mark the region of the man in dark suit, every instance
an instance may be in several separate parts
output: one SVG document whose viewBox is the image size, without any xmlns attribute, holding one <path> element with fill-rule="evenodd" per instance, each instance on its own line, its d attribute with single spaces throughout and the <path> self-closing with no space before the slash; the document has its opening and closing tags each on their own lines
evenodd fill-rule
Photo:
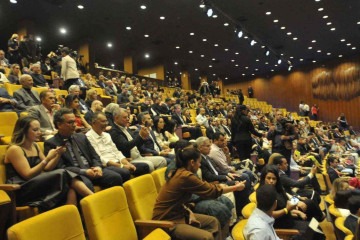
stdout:
<svg viewBox="0 0 360 240">
<path fill-rule="evenodd" d="M 22 86 L 22 88 L 14 92 L 14 98 L 16 99 L 18 103 L 17 108 L 21 110 L 27 110 L 28 108 L 32 106 L 39 105 L 40 103 L 40 99 L 38 94 L 36 91 L 32 90 L 33 84 L 33 80 L 31 76 L 27 74 L 24 74 L 20 77 L 19 81 Z"/>
<path fill-rule="evenodd" d="M 104 83 L 106 83 L 105 92 L 107 96 L 117 96 L 117 89 L 115 88 L 113 83 L 112 80 L 108 80 Z"/>
<path fill-rule="evenodd" d="M 155 169 L 167 166 L 165 158 L 158 156 L 154 156 L 142 157 L 139 150 L 143 144 L 145 140 L 149 137 L 149 130 L 146 126 L 141 128 L 138 135 L 134 135 L 128 128 L 129 120 L 129 115 L 125 109 L 120 108 L 113 111 L 114 121 L 114 125 L 109 132 L 113 141 L 118 149 L 120 151 L 128 158 L 132 158 L 132 162 L 142 162 L 148 164 L 151 173 Z"/>
<path fill-rule="evenodd" d="M 103 188 L 107 188 L 115 186 L 121 186 L 123 182 L 120 174 L 111 170 L 102 167 L 100 158 L 85 135 L 81 133 L 75 133 L 75 116 L 72 110 L 64 108 L 57 111 L 54 116 L 54 124 L 58 131 L 54 136 L 46 141 L 44 145 L 46 155 L 50 150 L 62 145 L 66 145 L 66 152 L 62 154 L 57 166 L 57 168 L 62 168 L 78 174 L 87 186 L 94 191 L 93 184 L 99 185 Z"/>
<path fill-rule="evenodd" d="M 34 86 L 37 87 L 43 87 L 48 86 L 48 84 L 44 77 L 41 73 L 41 68 L 40 64 L 36 63 L 31 66 L 32 73 L 30 74 L 32 77 L 34 82 Z"/>
<path fill-rule="evenodd" d="M 213 139 L 214 134 L 218 132 L 220 132 L 217 126 L 217 120 L 211 118 L 210 120 L 209 118 L 209 127 L 206 128 L 206 135 L 209 139 Z"/>
<path fill-rule="evenodd" d="M 218 172 L 212 164 L 212 162 L 208 155 L 210 152 L 211 145 L 210 140 L 206 137 L 199 137 L 196 141 L 197 145 L 202 156 L 201 163 L 202 179 L 208 182 L 216 182 L 225 183 L 228 185 L 234 185 L 235 181 L 245 181 L 245 189 L 241 191 L 234 192 L 235 199 L 236 203 L 236 211 L 239 217 L 241 215 L 241 211 L 244 206 L 249 202 L 249 198 L 248 198 L 252 191 L 251 188 L 251 181 L 248 175 L 244 174 L 240 175 L 228 172 Z"/>
<path fill-rule="evenodd" d="M 356 235 L 357 230 L 359 227 L 359 222 L 358 222 L 360 214 L 360 196 L 353 196 L 348 199 L 348 201 L 349 209 L 351 213 L 345 220 L 344 225 L 347 228 L 355 235 Z"/>
<path fill-rule="evenodd" d="M 55 104 L 55 98 L 56 100 L 54 93 L 51 91 L 47 90 L 42 92 L 41 91 L 40 96 L 41 103 L 42 104 L 31 107 L 28 111 L 30 116 L 32 116 L 38 119 L 39 120 L 42 134 L 42 138 L 46 140 L 47 139 L 51 137 L 57 133 L 57 130 L 54 125 L 53 120 L 53 116 L 55 112 L 55 111 L 60 109 L 60 106 L 57 104 Z"/>
</svg>

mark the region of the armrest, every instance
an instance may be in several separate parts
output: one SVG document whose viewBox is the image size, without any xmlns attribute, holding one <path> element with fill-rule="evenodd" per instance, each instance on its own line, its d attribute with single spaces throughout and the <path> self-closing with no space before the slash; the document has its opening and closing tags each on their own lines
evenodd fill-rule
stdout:
<svg viewBox="0 0 360 240">
<path fill-rule="evenodd" d="M 175 223 L 171 221 L 157 220 L 135 220 L 135 225 L 141 227 L 148 227 L 165 228 L 173 228 L 175 225 Z"/>
<path fill-rule="evenodd" d="M 0 184 L 0 190 L 9 191 L 15 191 L 21 188 L 21 185 L 17 184 Z"/>
<path fill-rule="evenodd" d="M 298 230 L 294 229 L 275 229 L 275 232 L 279 235 L 298 235 L 301 233 Z"/>
</svg>

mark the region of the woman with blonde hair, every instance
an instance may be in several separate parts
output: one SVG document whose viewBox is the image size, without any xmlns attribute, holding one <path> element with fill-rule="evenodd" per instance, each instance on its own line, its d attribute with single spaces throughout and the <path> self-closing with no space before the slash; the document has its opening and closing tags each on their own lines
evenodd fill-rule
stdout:
<svg viewBox="0 0 360 240">
<path fill-rule="evenodd" d="M 19 51 L 19 38 L 18 34 L 14 33 L 8 41 L 8 53 L 9 63 L 12 64 L 16 63 L 19 64 L 21 63 L 21 57 Z"/>
<path fill-rule="evenodd" d="M 87 89 L 86 95 L 85 102 L 88 108 L 90 109 L 91 107 L 92 102 L 95 100 L 97 100 L 97 90 L 93 88 L 88 90 Z"/>
<path fill-rule="evenodd" d="M 16 184 L 20 184 L 21 188 L 15 192 L 16 196 L 16 202 L 17 206 L 28 206 L 37 207 L 43 211 L 65 204 L 77 204 L 77 194 L 84 196 L 93 194 L 77 176 L 78 175 L 63 169 L 59 169 L 55 170 L 61 156 L 67 149 L 62 146 L 53 149 L 45 156 L 35 141 L 39 141 L 41 134 L 39 121 L 35 118 L 27 116 L 19 119 L 16 123 L 11 143 L 6 153 L 4 162 L 6 169 L 7 183 Z"/>
</svg>

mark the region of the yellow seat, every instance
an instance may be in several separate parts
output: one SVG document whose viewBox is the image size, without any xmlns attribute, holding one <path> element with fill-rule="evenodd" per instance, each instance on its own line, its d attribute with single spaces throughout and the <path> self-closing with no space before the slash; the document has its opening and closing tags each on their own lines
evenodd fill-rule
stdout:
<svg viewBox="0 0 360 240">
<path fill-rule="evenodd" d="M 41 214 L 29 219 L 23 221 L 13 226 L 8 229 L 8 240 L 50 240 L 85 240 L 84 229 L 83 231 L 80 215 L 76 207 L 72 205 L 67 205 L 49 211 Z"/>
<path fill-rule="evenodd" d="M 246 225 L 248 220 L 247 219 L 243 219 L 241 220 L 233 227 L 232 232 L 232 236 L 234 240 L 245 240 L 245 238 L 243 234 L 243 230 Z"/>
<path fill-rule="evenodd" d="M 15 208 L 14 208 L 10 198 L 6 192 L 1 190 L 0 191 L 0 239 L 6 239 L 6 229 L 15 223 L 15 217 L 14 212 L 15 214 Z"/>
<path fill-rule="evenodd" d="M 256 207 L 256 203 L 251 202 L 244 206 L 241 212 L 244 218 L 247 219 L 251 216 L 252 212 L 254 211 Z"/>
<path fill-rule="evenodd" d="M 335 206 L 336 205 L 332 204 L 328 207 L 330 208 L 328 209 L 333 223 L 334 223 L 336 218 L 341 217 L 342 217 L 341 213 L 340 212 Z"/>
<path fill-rule="evenodd" d="M 11 97 L 12 95 L 13 97 L 13 93 L 18 90 L 22 88 L 22 85 L 13 84 L 9 83 L 6 83 L 4 84 L 5 88 Z"/>
<path fill-rule="evenodd" d="M 152 172 L 151 175 L 153 179 L 158 193 L 160 192 L 161 187 L 165 184 L 166 180 L 165 177 L 166 167 L 160 169 L 158 169 Z"/>
<path fill-rule="evenodd" d="M 35 88 L 31 88 L 36 91 L 37 91 L 38 95 L 39 93 L 39 96 L 42 91 L 46 91 L 50 89 L 47 87 L 33 87 Z"/>
<path fill-rule="evenodd" d="M 343 217 L 337 217 L 335 221 L 335 234 L 338 240 L 339 239 L 347 239 L 345 238 L 353 239 L 354 237 L 353 233 L 347 228 L 344 226 L 345 218 Z"/>
<path fill-rule="evenodd" d="M 12 136 L 16 121 L 17 121 L 18 117 L 17 113 L 15 112 L 0 112 L 0 135 L 1 133 L 4 137 L 1 138 L 1 144 L 9 144 L 11 141 L 11 136 Z"/>
<path fill-rule="evenodd" d="M 324 199 L 325 203 L 329 206 L 333 204 L 334 204 L 334 200 L 331 198 L 330 194 L 329 194 L 325 196 Z"/>
<path fill-rule="evenodd" d="M 256 196 L 256 192 L 255 191 L 249 195 L 249 198 L 250 202 L 255 203 L 257 203 Z"/>
<path fill-rule="evenodd" d="M 142 220 L 151 220 L 152 218 L 153 209 L 155 204 L 158 193 L 153 179 L 150 174 L 147 174 L 134 178 L 124 183 L 124 190 L 125 190 L 129 208 L 132 216 L 135 221 Z M 170 221 L 157 221 L 158 223 L 157 227 L 165 229 L 169 229 L 174 227 L 174 223 Z M 142 228 L 138 233 L 139 237 L 144 237 L 155 228 L 149 226 L 149 228 Z"/>
<path fill-rule="evenodd" d="M 121 235 L 121 239 L 134 240 L 138 239 L 135 226 L 128 207 L 125 193 L 123 187 L 113 187 L 89 196 L 81 200 L 81 206 L 88 231 L 89 240 L 117 240 Z M 161 229 L 156 229 L 146 239 L 167 240 L 171 237 Z"/>
</svg>

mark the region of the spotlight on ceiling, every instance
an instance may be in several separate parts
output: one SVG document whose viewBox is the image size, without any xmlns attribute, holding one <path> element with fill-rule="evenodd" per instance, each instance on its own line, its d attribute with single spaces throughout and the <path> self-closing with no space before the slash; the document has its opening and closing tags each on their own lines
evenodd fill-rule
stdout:
<svg viewBox="0 0 360 240">
<path fill-rule="evenodd" d="M 280 57 L 277 62 L 279 64 L 281 64 L 282 61 Z"/>
<path fill-rule="evenodd" d="M 17 0 L 10 0 L 10 3 L 15 4 L 17 4 Z"/>
<path fill-rule="evenodd" d="M 238 38 L 242 38 L 243 36 L 243 31 L 241 30 L 239 30 L 237 34 Z"/>
<path fill-rule="evenodd" d="M 253 46 L 257 43 L 255 40 L 251 40 L 250 45 Z"/>
<path fill-rule="evenodd" d="M 208 17 L 212 17 L 212 16 L 214 12 L 212 8 L 210 6 L 207 10 L 207 15 Z"/>
<path fill-rule="evenodd" d="M 205 2 L 203 1 L 202 0 L 199 6 L 201 8 L 205 8 Z"/>
<path fill-rule="evenodd" d="M 265 51 L 265 56 L 269 56 L 270 55 L 270 51 L 271 50 L 267 49 Z"/>
<path fill-rule="evenodd" d="M 291 71 L 292 67 L 292 65 L 289 65 L 288 67 L 288 71 Z"/>
</svg>

